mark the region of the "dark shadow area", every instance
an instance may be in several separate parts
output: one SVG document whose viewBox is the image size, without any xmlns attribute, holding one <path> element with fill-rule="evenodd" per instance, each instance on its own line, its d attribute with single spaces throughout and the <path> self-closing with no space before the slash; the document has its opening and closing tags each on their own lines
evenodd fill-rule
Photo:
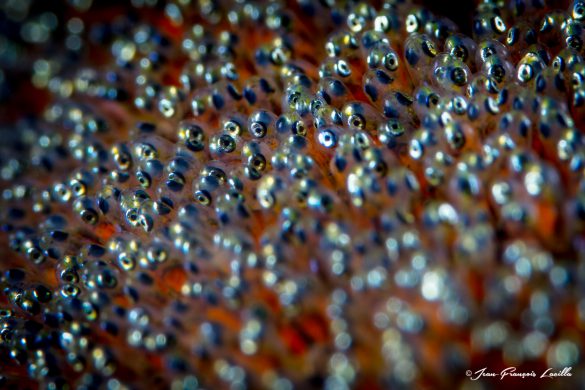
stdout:
<svg viewBox="0 0 585 390">
<path fill-rule="evenodd" d="M 459 26 L 461 32 L 471 37 L 472 22 L 475 6 L 475 2 L 472 0 L 424 0 L 419 3 L 437 15 L 446 17 L 450 19 Z"/>
</svg>

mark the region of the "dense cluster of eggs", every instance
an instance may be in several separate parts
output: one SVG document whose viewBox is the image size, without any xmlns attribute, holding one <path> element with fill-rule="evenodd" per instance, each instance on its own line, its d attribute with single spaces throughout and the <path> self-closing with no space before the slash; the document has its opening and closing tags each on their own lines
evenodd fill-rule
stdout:
<svg viewBox="0 0 585 390">
<path fill-rule="evenodd" d="M 72 0 L 45 8 L 36 1 L 0 1 L 4 21 L 0 52 L 0 97 L 5 102 L 0 150 L 0 269 L 0 386 L 86 389 L 167 388 L 177 389 L 446 388 L 477 386 L 464 375 L 468 369 L 514 366 L 531 369 L 572 367 L 572 377 L 546 383 L 563 389 L 584 381 L 585 277 L 585 148 L 582 127 L 585 122 L 585 3 L 581 0 L 560 7 L 537 0 L 483 1 L 476 8 L 468 37 L 453 22 L 407 1 L 389 0 L 377 5 L 350 1 L 249 1 L 133 0 L 125 6 L 92 4 L 91 0 Z M 30 106 L 13 107 L 9 100 L 23 92 Z"/>
</svg>

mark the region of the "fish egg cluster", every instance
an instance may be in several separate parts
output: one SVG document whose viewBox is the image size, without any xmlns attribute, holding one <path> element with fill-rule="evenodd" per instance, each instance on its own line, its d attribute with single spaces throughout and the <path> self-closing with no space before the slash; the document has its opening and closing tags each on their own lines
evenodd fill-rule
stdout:
<svg viewBox="0 0 585 390">
<path fill-rule="evenodd" d="M 512 366 L 523 372 L 570 369 L 570 376 L 536 383 L 563 389 L 585 384 L 585 288 L 585 1 L 477 1 L 467 30 L 422 5 L 405 0 L 359 1 L 132 0 L 119 2 L 83 0 L 0 0 L 0 387 L 8 389 L 338 389 L 479 388 L 465 373 L 486 367 L 493 371 Z M 506 385 L 530 380 L 506 378 Z"/>
</svg>

